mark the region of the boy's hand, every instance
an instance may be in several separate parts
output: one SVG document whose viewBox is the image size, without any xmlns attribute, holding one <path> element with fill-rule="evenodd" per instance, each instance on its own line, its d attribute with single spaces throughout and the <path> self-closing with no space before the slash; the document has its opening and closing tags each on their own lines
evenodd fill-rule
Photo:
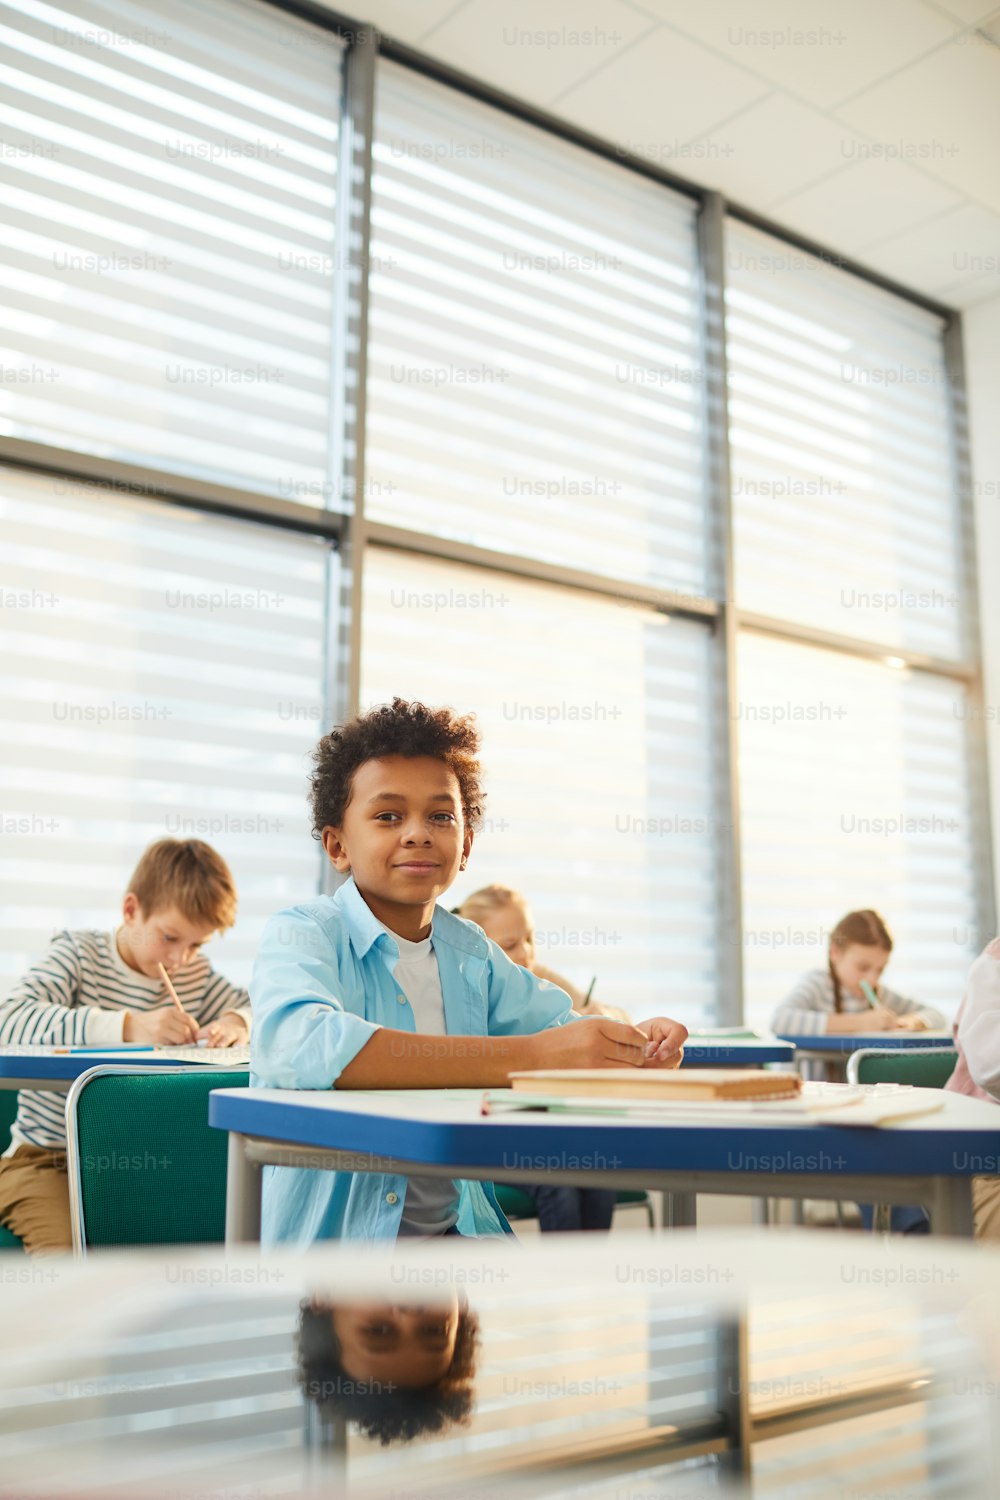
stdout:
<svg viewBox="0 0 1000 1500">
<path fill-rule="evenodd" d="M 682 1023 L 663 1017 L 654 1017 L 638 1024 L 641 1031 L 649 1038 L 645 1050 L 645 1065 L 675 1069 L 680 1066 L 683 1055 L 683 1044 L 688 1035 L 688 1030 Z"/>
<path fill-rule="evenodd" d="M 529 1053 L 528 1069 L 643 1067 L 647 1036 L 633 1024 L 602 1017 L 581 1019 L 564 1026 L 553 1027 L 523 1038 Z"/>
<path fill-rule="evenodd" d="M 198 1031 L 198 1039 L 205 1039 L 211 1047 L 223 1048 L 247 1044 L 249 1037 L 249 1033 L 245 1018 L 234 1012 L 227 1012 Z"/>
<path fill-rule="evenodd" d="M 126 1012 L 123 1030 L 123 1041 L 144 1043 L 163 1046 L 190 1045 L 196 1041 L 198 1033 L 197 1021 L 188 1013 L 182 1013 L 175 1005 L 169 1004 L 147 1012 Z"/>
</svg>

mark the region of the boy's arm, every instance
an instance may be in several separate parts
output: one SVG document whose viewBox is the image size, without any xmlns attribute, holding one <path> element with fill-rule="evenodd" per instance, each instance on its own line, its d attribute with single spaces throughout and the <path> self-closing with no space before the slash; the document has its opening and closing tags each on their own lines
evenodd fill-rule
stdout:
<svg viewBox="0 0 1000 1500">
<path fill-rule="evenodd" d="M 327 1089 L 333 1087 L 354 1057 L 381 1028 L 346 1009 L 337 994 L 340 987 L 339 960 L 333 944 L 315 917 L 305 911 L 293 910 L 279 913 L 267 922 L 258 947 L 249 989 L 253 1008 L 252 1071 L 271 1087 L 295 1089 Z"/>
<path fill-rule="evenodd" d="M 432 1035 L 379 1028 L 337 1079 L 337 1089 L 484 1087 L 504 1087 L 511 1072 L 538 1069 L 643 1066 L 646 1037 L 633 1026 L 597 1017 L 573 1026 L 552 1026 L 536 1034 L 491 1036 Z"/>
<path fill-rule="evenodd" d="M 551 1028 L 540 1035 L 456 1036 L 414 1033 L 381 1027 L 345 1009 L 337 994 L 341 982 L 337 954 L 327 934 L 310 914 L 295 911 L 281 913 L 267 924 L 256 957 L 250 990 L 254 1009 L 253 1072 L 273 1088 L 342 1089 L 503 1086 L 513 1070 L 536 1067 L 641 1066 L 646 1038 L 635 1028 L 602 1018 L 563 1026 L 560 1019 L 573 1019 L 567 997 L 550 986 L 543 1008 Z M 529 989 L 538 983 L 524 970 Z"/>
<path fill-rule="evenodd" d="M 43 958 L 28 970 L 0 1006 L 0 1045 L 64 1044 L 113 1045 L 122 1041 L 125 1013 L 78 1005 L 82 967 L 81 957 L 70 933 L 65 931 L 56 935 Z"/>
</svg>

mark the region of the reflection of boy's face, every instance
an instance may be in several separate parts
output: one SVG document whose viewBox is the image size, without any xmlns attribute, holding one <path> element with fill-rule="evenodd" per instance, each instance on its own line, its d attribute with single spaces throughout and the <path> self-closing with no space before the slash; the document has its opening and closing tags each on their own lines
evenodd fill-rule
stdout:
<svg viewBox="0 0 1000 1500">
<path fill-rule="evenodd" d="M 459 1320 L 458 1295 L 453 1295 L 450 1302 L 422 1306 L 381 1304 L 337 1306 L 332 1311 L 333 1329 L 339 1343 L 342 1369 L 352 1379 L 415 1388 L 431 1385 L 444 1377 L 454 1357 Z"/>
<path fill-rule="evenodd" d="M 323 842 L 328 856 L 340 873 L 352 873 L 358 888 L 376 917 L 392 930 L 411 938 L 430 921 L 434 903 L 451 885 L 472 845 L 472 832 L 465 829 L 459 783 L 455 773 L 441 760 L 431 756 L 412 757 L 392 755 L 364 762 L 355 773 L 342 825 L 323 829 Z"/>
</svg>

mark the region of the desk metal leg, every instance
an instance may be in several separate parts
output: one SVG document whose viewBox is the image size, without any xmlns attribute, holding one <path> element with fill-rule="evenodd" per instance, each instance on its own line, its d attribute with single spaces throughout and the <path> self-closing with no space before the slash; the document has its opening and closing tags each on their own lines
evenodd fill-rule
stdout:
<svg viewBox="0 0 1000 1500">
<path fill-rule="evenodd" d="M 261 1168 L 249 1160 L 246 1153 L 246 1136 L 230 1131 L 228 1145 L 226 1212 L 226 1245 L 259 1243 L 261 1228 L 261 1201 L 262 1187 Z"/>
<path fill-rule="evenodd" d="M 697 1197 L 695 1193 L 674 1191 L 676 1192 L 664 1192 L 662 1196 L 662 1220 L 664 1229 L 697 1227 Z"/>
<path fill-rule="evenodd" d="M 971 1238 L 973 1233 L 972 1179 L 967 1177 L 938 1178 L 934 1202 L 930 1206 L 932 1233 Z"/>
</svg>

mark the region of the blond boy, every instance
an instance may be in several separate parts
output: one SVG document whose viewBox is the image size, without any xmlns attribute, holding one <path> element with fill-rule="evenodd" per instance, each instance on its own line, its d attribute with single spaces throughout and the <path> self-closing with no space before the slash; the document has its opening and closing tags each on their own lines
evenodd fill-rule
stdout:
<svg viewBox="0 0 1000 1500">
<path fill-rule="evenodd" d="M 202 1038 L 219 1048 L 248 1042 L 251 1029 L 248 994 L 215 973 L 200 949 L 215 932 L 228 930 L 235 921 L 236 893 L 229 867 L 216 851 L 202 841 L 164 839 L 148 847 L 139 862 L 122 903 L 122 923 L 113 931 L 57 932 L 44 957 L 27 972 L 0 1006 L 0 1045 L 63 1044 L 112 1046 L 130 1041 L 160 1045 L 191 1045 Z M 71 1248 L 63 1093 L 23 1090 L 9 1148 L 0 1161 L 0 1223 L 20 1237 L 29 1252 L 65 1250 Z M 181 1001 L 183 1014 L 172 1002 L 160 971 L 163 964 Z"/>
</svg>

